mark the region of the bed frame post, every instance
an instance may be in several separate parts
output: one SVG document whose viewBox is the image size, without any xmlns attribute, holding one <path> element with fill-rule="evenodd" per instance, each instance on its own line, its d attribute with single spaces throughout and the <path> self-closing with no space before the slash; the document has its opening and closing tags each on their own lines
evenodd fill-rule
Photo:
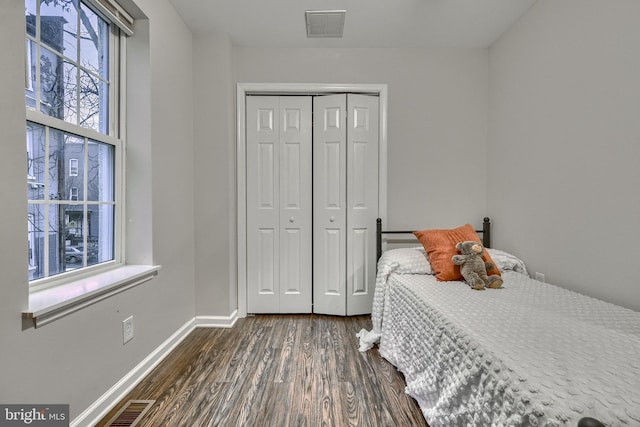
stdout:
<svg viewBox="0 0 640 427">
<path fill-rule="evenodd" d="M 491 246 L 491 225 L 489 217 L 485 217 L 483 221 L 483 226 L 482 228 L 483 232 L 482 241 L 483 239 L 483 244 L 486 248 L 490 248 Z"/>
<path fill-rule="evenodd" d="M 377 218 L 376 221 L 376 260 L 379 260 L 382 254 L 382 222 L 381 218 Z"/>
</svg>

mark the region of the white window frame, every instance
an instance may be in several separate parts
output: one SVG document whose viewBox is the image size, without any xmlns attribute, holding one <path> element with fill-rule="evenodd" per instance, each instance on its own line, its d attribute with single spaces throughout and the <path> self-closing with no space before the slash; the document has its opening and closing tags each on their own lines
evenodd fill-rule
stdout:
<svg viewBox="0 0 640 427">
<path fill-rule="evenodd" d="M 110 80 L 119 79 L 118 83 L 113 83 L 111 87 L 119 89 L 117 102 L 112 99 L 110 106 L 110 118 L 118 114 L 119 124 L 111 120 L 108 136 L 101 135 L 115 146 L 115 187 L 116 201 L 115 224 L 115 260 L 110 264 L 105 263 L 77 270 L 77 274 L 62 274 L 54 276 L 39 286 L 29 286 L 29 307 L 22 312 L 23 319 L 32 321 L 35 328 L 41 327 L 91 305 L 144 283 L 158 275 L 161 265 L 152 265 L 152 255 L 141 256 L 137 253 L 132 254 L 132 260 L 141 260 L 141 264 L 126 263 L 125 244 L 125 197 L 124 188 L 125 176 L 126 130 L 127 104 L 124 96 L 127 92 L 126 84 L 127 76 L 125 60 L 127 56 L 127 36 L 133 35 L 134 19 L 118 5 L 117 0 L 83 0 L 102 13 L 98 13 L 120 29 L 120 35 L 117 47 L 119 51 L 120 70 L 110 69 Z M 94 135 L 95 131 L 87 129 L 71 130 L 66 122 L 27 109 L 27 120 L 55 127 L 86 138 L 102 140 Z M 150 134 L 139 135 L 142 145 L 150 144 Z M 133 209 L 142 209 L 138 202 L 133 202 Z M 133 238 L 133 246 L 138 247 L 141 242 Z M 143 34 L 147 34 L 148 28 L 143 24 Z M 145 41 L 144 50 L 148 49 L 148 41 Z M 138 131 L 138 123 L 132 125 Z"/>
<path fill-rule="evenodd" d="M 120 75 L 126 68 L 124 51 L 125 47 L 125 36 L 118 27 L 95 8 L 89 0 L 79 0 L 110 24 L 109 45 L 109 88 L 108 135 L 97 131 L 50 116 L 36 109 L 26 106 L 26 121 L 45 127 L 45 133 L 48 134 L 48 129 L 55 129 L 84 139 L 86 145 L 91 140 L 111 145 L 114 149 L 114 204 L 113 244 L 114 256 L 112 260 L 29 281 L 30 292 L 37 292 L 49 288 L 61 286 L 88 275 L 97 274 L 120 267 L 125 264 L 124 251 L 124 163 L 125 141 L 119 135 L 123 125 L 119 112 L 124 111 L 125 91 L 120 84 Z M 69 194 L 68 200 L 42 201 L 29 200 L 29 204 L 40 204 L 46 206 L 52 206 L 62 204 L 78 203 Z M 27 38 L 34 42 L 33 48 L 39 53 L 41 45 L 47 45 L 26 34 Z M 36 107 L 40 105 L 40 91 L 36 88 Z M 40 63 L 38 53 L 35 68 L 38 76 Z M 32 149 L 33 141 L 28 138 L 27 150 Z M 36 38 L 40 31 L 39 19 L 36 24 Z M 98 202 L 85 202 L 85 204 L 101 204 Z M 48 257 L 44 257 L 44 263 L 48 264 Z M 26 67 L 26 73 L 30 73 L 30 67 Z M 84 250 L 87 251 L 88 245 L 84 244 Z M 84 150 L 86 158 L 88 150 Z M 27 74 L 25 81 L 31 75 Z"/>
</svg>

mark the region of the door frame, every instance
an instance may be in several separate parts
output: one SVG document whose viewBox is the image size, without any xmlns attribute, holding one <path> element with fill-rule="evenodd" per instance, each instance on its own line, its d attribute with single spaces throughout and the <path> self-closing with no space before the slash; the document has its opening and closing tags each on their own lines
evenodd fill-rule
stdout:
<svg viewBox="0 0 640 427">
<path fill-rule="evenodd" d="M 379 162 L 378 178 L 379 198 L 378 209 L 379 215 L 385 222 L 387 210 L 387 105 L 388 101 L 387 84 L 334 84 L 312 83 L 237 83 L 236 90 L 236 160 L 237 246 L 237 316 L 242 318 L 247 316 L 247 228 L 246 147 L 246 95 L 317 95 L 337 93 L 353 93 L 378 95 L 379 99 Z"/>
</svg>

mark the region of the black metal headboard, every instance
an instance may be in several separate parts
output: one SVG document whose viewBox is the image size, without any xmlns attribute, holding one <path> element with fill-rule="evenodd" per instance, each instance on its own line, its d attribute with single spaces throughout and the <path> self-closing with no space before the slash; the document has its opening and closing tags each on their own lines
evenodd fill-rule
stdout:
<svg viewBox="0 0 640 427">
<path fill-rule="evenodd" d="M 377 259 L 381 258 L 382 252 L 382 235 L 385 234 L 413 234 L 413 231 L 399 230 L 382 230 L 382 219 L 377 217 L 376 224 L 376 247 Z M 485 217 L 483 221 L 482 230 L 476 230 L 476 232 L 482 234 L 482 241 L 483 245 L 487 248 L 491 248 L 491 223 L 489 218 Z"/>
</svg>

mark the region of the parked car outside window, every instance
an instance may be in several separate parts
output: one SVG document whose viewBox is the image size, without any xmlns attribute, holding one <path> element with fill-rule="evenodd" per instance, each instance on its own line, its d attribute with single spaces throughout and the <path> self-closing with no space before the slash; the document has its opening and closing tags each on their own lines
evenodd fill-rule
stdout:
<svg viewBox="0 0 640 427">
<path fill-rule="evenodd" d="M 81 262 L 83 258 L 83 251 L 79 249 L 76 247 L 70 246 L 66 246 L 65 251 L 65 261 L 69 263 L 74 263 Z"/>
</svg>

